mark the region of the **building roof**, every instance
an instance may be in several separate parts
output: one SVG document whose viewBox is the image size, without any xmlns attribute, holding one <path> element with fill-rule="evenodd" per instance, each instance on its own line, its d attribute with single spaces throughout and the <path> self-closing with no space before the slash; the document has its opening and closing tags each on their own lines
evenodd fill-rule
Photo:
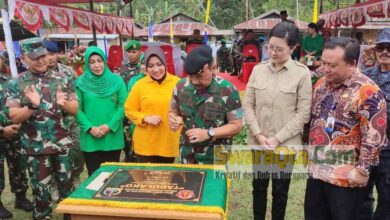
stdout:
<svg viewBox="0 0 390 220">
<path fill-rule="evenodd" d="M 204 29 L 205 31 L 206 26 L 204 23 L 196 22 L 188 22 L 186 23 L 174 23 L 172 24 L 173 28 L 173 32 L 174 36 L 191 36 L 193 35 L 193 31 L 194 29 L 198 29 L 200 30 L 202 35 L 204 34 Z M 170 23 L 161 23 L 153 26 L 153 35 L 156 36 L 170 36 Z M 148 35 L 148 30 L 149 29 L 146 28 L 136 31 L 134 35 L 137 37 L 147 37 Z M 207 29 L 208 35 L 214 35 L 214 31 L 217 30 L 207 24 Z"/>
<path fill-rule="evenodd" d="M 258 30 L 263 31 L 270 30 L 276 25 L 281 22 L 280 18 L 274 18 L 258 19 L 254 18 L 254 19 L 238 24 L 233 27 L 234 30 L 242 30 L 247 29 Z M 294 19 L 288 19 L 292 21 L 293 21 L 298 28 L 298 29 L 302 30 L 306 30 L 307 28 L 308 23 L 306 22 Z"/>
<path fill-rule="evenodd" d="M 260 15 L 254 18 L 255 19 L 259 19 L 274 18 L 280 18 L 280 11 L 275 9 L 273 9 Z"/>
<path fill-rule="evenodd" d="M 160 24 L 164 23 L 168 23 L 170 22 L 170 18 L 172 17 L 172 22 L 175 23 L 183 23 L 196 22 L 200 22 L 200 21 L 194 18 L 189 16 L 182 13 L 178 13 L 176 14 L 172 16 L 171 16 L 164 20 L 159 23 Z"/>
</svg>

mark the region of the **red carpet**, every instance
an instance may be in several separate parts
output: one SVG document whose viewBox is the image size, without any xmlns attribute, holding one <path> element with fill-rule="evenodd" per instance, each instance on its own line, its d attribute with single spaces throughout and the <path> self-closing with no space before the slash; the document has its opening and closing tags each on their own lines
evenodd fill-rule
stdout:
<svg viewBox="0 0 390 220">
<path fill-rule="evenodd" d="M 245 91 L 246 87 L 246 83 L 243 83 L 240 79 L 239 80 L 237 76 L 232 76 L 228 73 L 220 73 L 217 75 L 229 81 L 235 86 L 238 91 Z"/>
</svg>

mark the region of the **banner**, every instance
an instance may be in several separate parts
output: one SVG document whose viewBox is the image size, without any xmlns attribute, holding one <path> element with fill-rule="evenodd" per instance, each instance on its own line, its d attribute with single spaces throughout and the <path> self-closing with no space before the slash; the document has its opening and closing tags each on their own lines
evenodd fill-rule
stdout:
<svg viewBox="0 0 390 220">
<path fill-rule="evenodd" d="M 7 2 L 11 2 L 9 9 L 10 15 L 15 14 L 15 16 L 22 20 L 23 26 L 30 31 L 38 31 L 42 26 L 44 21 L 50 23 L 52 22 L 68 31 L 73 25 L 73 23 L 86 30 L 91 30 L 93 25 L 96 28 L 97 32 L 104 33 L 110 33 L 126 34 L 130 35 L 132 31 L 133 20 L 131 18 L 114 16 L 92 12 L 55 4 L 39 3 L 26 0 L 16 0 Z"/>
<path fill-rule="evenodd" d="M 390 18 L 390 0 L 378 1 L 380 0 L 375 0 L 371 1 L 367 1 L 353 5 L 347 8 L 337 10 L 325 13 L 320 15 L 320 18 L 325 20 L 325 28 L 329 29 L 333 27 L 338 27 L 341 25 L 348 26 L 357 27 L 361 26 L 365 24 L 369 17 L 372 18 L 386 18 L 384 17 Z M 313 16 L 314 19 L 314 13 Z"/>
</svg>

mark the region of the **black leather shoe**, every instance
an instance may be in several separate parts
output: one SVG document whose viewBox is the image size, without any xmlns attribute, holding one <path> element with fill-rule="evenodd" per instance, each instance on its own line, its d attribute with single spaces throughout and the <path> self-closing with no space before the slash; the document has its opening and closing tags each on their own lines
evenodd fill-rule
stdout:
<svg viewBox="0 0 390 220">
<path fill-rule="evenodd" d="M 15 201 L 15 205 L 14 208 L 23 210 L 27 212 L 33 211 L 34 207 L 33 203 L 28 200 L 25 196 L 21 197 L 18 197 L 18 195 Z"/>
<path fill-rule="evenodd" d="M 0 219 L 3 219 L 12 218 L 13 214 L 3 206 L 3 205 L 0 201 Z"/>
</svg>

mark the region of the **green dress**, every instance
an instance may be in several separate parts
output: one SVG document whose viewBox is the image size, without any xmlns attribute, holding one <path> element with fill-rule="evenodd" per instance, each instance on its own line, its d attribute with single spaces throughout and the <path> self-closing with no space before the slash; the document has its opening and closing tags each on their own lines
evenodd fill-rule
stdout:
<svg viewBox="0 0 390 220">
<path fill-rule="evenodd" d="M 77 120 L 80 127 L 80 149 L 85 152 L 106 151 L 120 150 L 124 147 L 123 132 L 123 126 L 124 112 L 123 108 L 127 95 L 126 87 L 122 78 L 112 73 L 105 64 L 105 69 L 103 73 L 100 77 L 93 75 L 89 69 L 89 65 L 87 62 L 83 75 L 76 80 L 76 91 L 79 101 L 79 110 L 77 116 Z M 94 138 L 89 132 L 90 128 L 100 126 L 106 124 L 111 130 L 110 132 L 101 138 Z M 102 51 L 95 49 L 86 52 L 86 60 L 89 60 L 89 57 L 95 53 L 97 53 L 103 57 L 105 62 L 105 57 Z"/>
<path fill-rule="evenodd" d="M 322 36 L 323 35 L 317 34 L 316 35 L 314 38 L 310 35 L 309 35 L 304 38 L 303 45 L 303 50 L 311 52 L 316 51 L 314 55 L 318 57 L 321 56 L 324 44 L 324 40 Z"/>
</svg>

